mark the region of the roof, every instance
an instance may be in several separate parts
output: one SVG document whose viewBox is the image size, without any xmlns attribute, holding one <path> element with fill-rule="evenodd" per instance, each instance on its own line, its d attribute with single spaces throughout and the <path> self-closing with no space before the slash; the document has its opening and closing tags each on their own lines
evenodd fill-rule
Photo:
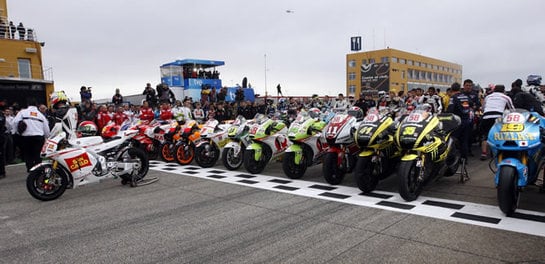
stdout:
<svg viewBox="0 0 545 264">
<path fill-rule="evenodd" d="M 212 67 L 221 66 L 225 64 L 224 61 L 205 60 L 199 59 L 182 59 L 184 60 L 179 60 L 161 65 L 161 67 L 168 66 L 177 66 L 190 65 L 194 65 L 199 67 L 206 68 Z"/>
</svg>

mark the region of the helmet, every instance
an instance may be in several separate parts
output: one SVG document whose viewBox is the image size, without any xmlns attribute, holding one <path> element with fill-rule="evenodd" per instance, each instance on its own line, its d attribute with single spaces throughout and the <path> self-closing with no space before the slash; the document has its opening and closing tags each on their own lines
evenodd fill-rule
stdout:
<svg viewBox="0 0 545 264">
<path fill-rule="evenodd" d="M 65 91 L 56 91 L 58 92 L 53 92 L 50 96 L 50 101 L 51 105 L 55 107 L 57 104 L 62 102 L 66 103 L 68 102 L 68 98 L 64 92 Z"/>
<path fill-rule="evenodd" d="M 352 107 L 347 111 L 347 114 L 353 116 L 358 120 L 362 120 L 364 116 L 364 114 L 361 108 L 356 106 Z"/>
<path fill-rule="evenodd" d="M 384 91 L 379 91 L 378 93 L 379 97 L 381 97 L 385 95 L 387 93 Z"/>
<path fill-rule="evenodd" d="M 322 114 L 320 110 L 319 109 L 314 107 L 315 108 L 310 108 L 308 111 L 309 116 L 312 118 L 319 118 L 321 115 Z"/>
<path fill-rule="evenodd" d="M 537 85 L 537 86 L 541 85 L 541 83 L 542 77 L 539 75 L 529 75 L 527 78 L 527 84 L 530 85 Z"/>
<path fill-rule="evenodd" d="M 105 126 L 102 130 L 102 137 L 105 138 L 111 138 L 117 135 L 117 134 L 119 130 L 119 126 L 112 122 L 109 123 L 109 124 Z"/>
<path fill-rule="evenodd" d="M 81 122 L 77 129 L 77 132 L 83 137 L 91 136 L 95 136 L 97 133 L 98 128 L 97 127 L 95 123 L 91 121 L 83 121 L 85 122 Z"/>
</svg>

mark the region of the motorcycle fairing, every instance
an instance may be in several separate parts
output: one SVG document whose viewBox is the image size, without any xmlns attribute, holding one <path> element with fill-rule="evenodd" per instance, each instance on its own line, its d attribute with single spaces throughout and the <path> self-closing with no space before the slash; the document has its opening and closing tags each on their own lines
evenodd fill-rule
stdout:
<svg viewBox="0 0 545 264">
<path fill-rule="evenodd" d="M 497 167 L 498 169 L 495 175 L 495 185 L 497 186 L 499 182 L 500 173 L 501 171 L 501 167 L 505 166 L 509 166 L 515 168 L 519 177 L 517 177 L 518 181 L 517 182 L 517 186 L 522 187 L 526 186 L 528 183 L 528 167 L 518 160 L 519 159 L 513 158 L 507 158 L 498 163 Z"/>
</svg>

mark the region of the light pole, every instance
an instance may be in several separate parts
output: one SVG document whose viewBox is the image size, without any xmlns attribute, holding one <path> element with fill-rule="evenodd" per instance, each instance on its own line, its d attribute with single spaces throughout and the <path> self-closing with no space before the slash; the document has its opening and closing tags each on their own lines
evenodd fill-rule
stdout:
<svg viewBox="0 0 545 264">
<path fill-rule="evenodd" d="M 265 53 L 264 56 L 264 77 L 265 83 L 264 87 L 265 91 L 265 96 L 266 98 L 268 94 L 267 93 L 267 57 Z"/>
</svg>

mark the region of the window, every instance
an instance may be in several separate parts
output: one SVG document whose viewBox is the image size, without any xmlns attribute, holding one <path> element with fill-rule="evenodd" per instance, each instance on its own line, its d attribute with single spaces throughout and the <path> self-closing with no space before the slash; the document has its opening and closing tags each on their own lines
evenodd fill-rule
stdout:
<svg viewBox="0 0 545 264">
<path fill-rule="evenodd" d="M 405 64 L 406 60 L 405 62 L 405 59 L 399 59 L 399 63 L 401 64 Z"/>
<path fill-rule="evenodd" d="M 432 70 L 433 66 L 432 64 L 428 64 L 427 66 L 430 70 L 431 68 Z"/>
<path fill-rule="evenodd" d="M 375 63 L 375 59 L 369 59 L 369 64 L 371 64 Z"/>
<path fill-rule="evenodd" d="M 426 68 L 427 66 L 427 64 L 425 63 L 421 63 L 421 67 Z"/>
<path fill-rule="evenodd" d="M 398 58 L 394 57 L 391 58 L 392 63 L 397 63 L 398 62 Z"/>
<path fill-rule="evenodd" d="M 417 61 L 416 63 L 415 61 L 415 66 L 416 66 L 420 67 L 421 65 L 421 63 Z"/>
<path fill-rule="evenodd" d="M 412 66 L 413 65 L 413 61 L 411 60 L 407 60 L 407 65 L 411 65 Z"/>
<path fill-rule="evenodd" d="M 363 59 L 362 61 L 362 65 L 368 64 L 367 63 L 367 59 Z"/>
<path fill-rule="evenodd" d="M 421 79 L 420 78 L 420 71 L 419 70 L 415 70 L 414 73 L 413 78 L 417 80 Z"/>
<path fill-rule="evenodd" d="M 350 60 L 348 63 L 348 67 L 352 68 L 356 66 L 356 64 L 355 60 Z"/>
<path fill-rule="evenodd" d="M 389 59 L 388 61 L 388 57 L 382 57 L 381 60 L 382 63 L 388 63 Z"/>
<path fill-rule="evenodd" d="M 18 63 L 19 77 L 22 78 L 31 78 L 31 76 L 30 59 L 18 59 Z"/>
<path fill-rule="evenodd" d="M 405 79 L 405 72 L 403 69 L 401 73 L 401 78 L 404 79 Z"/>
<path fill-rule="evenodd" d="M 357 79 L 356 78 L 356 73 L 352 72 L 351 71 L 348 75 L 348 79 L 351 80 Z"/>
<path fill-rule="evenodd" d="M 349 88 L 349 95 L 354 95 L 355 93 L 356 88 L 355 85 L 350 85 Z"/>
<path fill-rule="evenodd" d="M 432 73 L 430 72 L 426 72 L 426 80 L 431 81 L 432 79 Z"/>
</svg>

